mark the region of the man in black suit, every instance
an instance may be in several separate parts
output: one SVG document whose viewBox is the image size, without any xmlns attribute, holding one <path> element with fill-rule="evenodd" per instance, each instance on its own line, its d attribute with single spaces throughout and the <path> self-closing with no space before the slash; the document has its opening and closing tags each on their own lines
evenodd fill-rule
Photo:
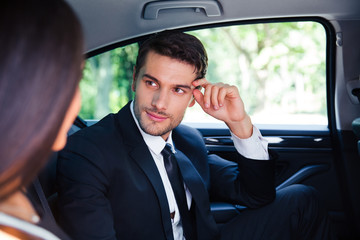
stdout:
<svg viewBox="0 0 360 240">
<path fill-rule="evenodd" d="M 274 158 L 268 153 L 267 144 L 244 110 L 244 105 L 236 87 L 220 83 L 213 84 L 204 79 L 207 67 L 207 54 L 201 42 L 193 36 L 178 32 L 166 31 L 153 36 L 140 47 L 133 78 L 132 88 L 135 93 L 135 99 L 129 103 L 116 114 L 110 114 L 94 125 L 72 135 L 58 161 L 57 181 L 59 189 L 59 222 L 68 233 L 76 240 L 87 239 L 152 239 L 156 240 L 169 239 L 205 239 L 328 239 L 328 225 L 312 188 L 299 185 L 287 188 L 276 194 L 274 186 Z M 206 113 L 225 122 L 231 132 L 238 157 L 231 162 L 214 155 L 208 155 L 200 133 L 192 128 L 180 125 L 187 107 L 193 106 L 197 102 Z M 244 211 L 232 221 L 219 229 L 210 211 L 209 198 L 247 206 L 248 210 Z"/>
</svg>

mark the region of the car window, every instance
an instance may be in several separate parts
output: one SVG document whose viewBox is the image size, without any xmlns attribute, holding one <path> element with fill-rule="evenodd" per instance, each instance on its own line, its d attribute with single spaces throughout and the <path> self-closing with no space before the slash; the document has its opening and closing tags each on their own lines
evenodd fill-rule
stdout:
<svg viewBox="0 0 360 240">
<path fill-rule="evenodd" d="M 87 59 L 86 62 L 83 74 L 83 78 L 80 83 L 80 88 L 82 96 L 82 106 L 79 115 L 82 118 L 86 120 L 96 120 L 100 119 L 111 112 L 116 112 L 128 102 L 133 96 L 131 88 L 131 84 L 133 69 L 136 59 L 139 44 L 135 43 L 126 46 L 114 49 Z"/>
<path fill-rule="evenodd" d="M 327 126 L 326 85 L 326 33 L 321 23 L 310 21 L 284 22 L 247 24 L 217 27 L 187 32 L 198 37 L 203 43 L 208 53 L 209 65 L 207 79 L 212 82 L 220 81 L 237 86 L 244 101 L 246 109 L 255 124 L 286 124 Z M 87 59 L 83 80 L 80 84 L 83 98 L 83 103 L 80 116 L 85 119 L 99 119 L 111 112 L 116 112 L 133 97 L 131 86 L 132 74 L 138 48 L 138 43 L 133 43 Z M 193 107 L 188 109 L 183 122 L 192 123 L 216 123 L 216 120 L 206 115 L 197 104 Z"/>
</svg>

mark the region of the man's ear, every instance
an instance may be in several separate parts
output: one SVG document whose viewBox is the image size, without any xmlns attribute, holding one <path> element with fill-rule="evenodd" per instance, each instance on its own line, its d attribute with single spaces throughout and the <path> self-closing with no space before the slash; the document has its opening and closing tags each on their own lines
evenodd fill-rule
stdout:
<svg viewBox="0 0 360 240">
<path fill-rule="evenodd" d="M 133 76 L 131 88 L 133 92 L 135 92 L 136 86 L 136 78 L 135 77 L 136 67 L 134 66 L 133 72 Z"/>
</svg>

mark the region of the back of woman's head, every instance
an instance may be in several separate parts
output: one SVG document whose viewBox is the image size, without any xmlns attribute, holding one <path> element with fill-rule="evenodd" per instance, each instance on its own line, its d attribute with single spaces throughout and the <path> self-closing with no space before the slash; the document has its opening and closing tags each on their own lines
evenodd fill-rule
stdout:
<svg viewBox="0 0 360 240">
<path fill-rule="evenodd" d="M 81 66 L 83 59 L 83 38 L 80 24 L 70 7 L 62 0 L 6 0 L 1 4 L 0 13 L 0 113 L 0 199 L 6 197 L 23 185 L 29 184 L 44 165 L 51 152 L 51 148 L 55 140 L 67 110 L 72 99 L 81 76 Z"/>
</svg>

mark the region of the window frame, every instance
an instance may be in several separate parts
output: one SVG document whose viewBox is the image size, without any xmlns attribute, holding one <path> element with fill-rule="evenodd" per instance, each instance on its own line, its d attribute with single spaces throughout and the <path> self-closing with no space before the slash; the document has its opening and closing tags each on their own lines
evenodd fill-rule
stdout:
<svg viewBox="0 0 360 240">
<path fill-rule="evenodd" d="M 191 26 L 183 28 L 177 28 L 177 30 L 186 32 L 191 31 L 219 27 L 238 26 L 242 25 L 275 23 L 288 22 L 308 22 L 310 21 L 319 23 L 324 27 L 326 38 L 326 55 L 325 59 L 326 65 L 325 69 L 326 89 L 326 95 L 327 115 L 328 125 L 311 125 L 289 124 L 254 124 L 266 135 L 270 135 L 277 131 L 290 133 L 296 135 L 300 133 L 307 133 L 311 135 L 329 136 L 331 132 L 336 132 L 335 106 L 334 108 L 335 97 L 335 32 L 334 28 L 329 21 L 319 17 L 292 17 L 290 18 L 260 19 L 235 21 L 221 23 L 207 24 L 196 26 Z M 131 44 L 141 42 L 147 39 L 151 34 L 147 34 L 142 36 L 139 36 L 115 43 L 90 51 L 86 55 L 86 59 L 90 58 L 108 51 Z M 227 129 L 226 125 L 221 123 L 184 123 L 200 130 L 218 130 L 222 131 Z M 90 119 L 91 124 L 97 121 L 96 119 Z"/>
</svg>

